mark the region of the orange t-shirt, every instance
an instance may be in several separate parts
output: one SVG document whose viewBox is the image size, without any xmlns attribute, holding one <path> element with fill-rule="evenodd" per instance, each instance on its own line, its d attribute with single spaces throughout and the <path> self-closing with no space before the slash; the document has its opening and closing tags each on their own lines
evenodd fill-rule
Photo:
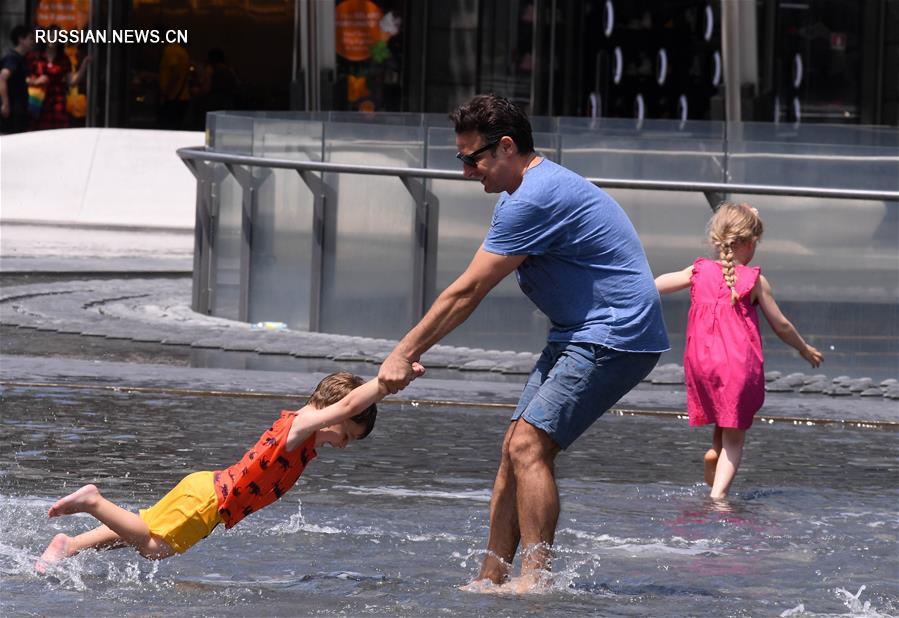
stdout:
<svg viewBox="0 0 899 618">
<path fill-rule="evenodd" d="M 235 464 L 223 470 L 215 471 L 213 478 L 219 506 L 218 511 L 226 528 L 231 528 L 246 516 L 270 504 L 278 499 L 295 484 L 307 465 L 317 454 L 314 448 L 314 433 L 291 452 L 286 451 L 287 436 L 297 412 L 284 410 L 278 420 L 260 437 L 256 444 Z"/>
</svg>

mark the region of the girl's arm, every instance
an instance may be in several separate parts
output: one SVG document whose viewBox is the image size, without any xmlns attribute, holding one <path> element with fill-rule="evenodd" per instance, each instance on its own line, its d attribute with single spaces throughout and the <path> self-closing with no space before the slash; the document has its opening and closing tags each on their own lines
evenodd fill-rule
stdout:
<svg viewBox="0 0 899 618">
<path fill-rule="evenodd" d="M 760 275 L 752 292 L 757 299 L 759 306 L 769 324 L 780 339 L 797 350 L 806 361 L 810 363 L 812 367 L 818 367 L 823 359 L 823 355 L 815 348 L 807 344 L 789 320 L 783 315 L 774 298 L 770 285 L 765 277 Z"/>
<path fill-rule="evenodd" d="M 693 264 L 682 270 L 665 274 L 658 276 L 655 280 L 655 284 L 659 293 L 664 294 L 675 292 L 689 287 L 693 268 Z"/>
<path fill-rule="evenodd" d="M 292 423 L 288 436 L 286 448 L 289 451 L 297 447 L 316 431 L 347 420 L 363 411 L 389 394 L 387 388 L 376 378 L 356 388 L 339 401 L 323 408 L 316 408 L 308 404 L 299 410 Z M 414 377 L 420 377 L 425 371 L 423 366 L 416 362 L 412 364 Z"/>
</svg>

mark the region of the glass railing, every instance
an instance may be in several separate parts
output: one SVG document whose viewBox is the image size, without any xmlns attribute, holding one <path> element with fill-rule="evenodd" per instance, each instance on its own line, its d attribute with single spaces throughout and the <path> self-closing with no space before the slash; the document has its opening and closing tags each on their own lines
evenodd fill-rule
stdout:
<svg viewBox="0 0 899 618">
<path fill-rule="evenodd" d="M 207 149 L 180 153 L 198 176 L 198 213 L 208 218 L 206 234 L 198 234 L 194 309 L 235 320 L 284 322 L 291 328 L 385 338 L 401 338 L 437 296 L 467 265 L 486 233 L 497 196 L 485 194 L 479 182 L 462 182 L 451 125 L 444 115 L 402 114 L 223 112 L 207 116 Z M 654 273 L 680 269 L 708 252 L 703 234 L 711 203 L 725 195 L 760 208 L 766 231 L 756 259 L 775 287 L 777 298 L 801 332 L 848 367 L 885 363 L 899 369 L 899 129 L 884 127 L 662 121 L 568 118 L 533 118 L 537 151 L 605 186 L 633 220 Z M 535 351 L 540 348 L 548 327 L 547 320 L 520 292 L 510 276 L 493 291 L 469 320 L 446 339 L 445 343 L 472 347 Z M 687 297 L 665 297 L 666 317 L 674 348 L 669 360 L 676 360 L 682 347 Z M 441 179 L 371 172 L 368 168 L 454 171 Z M 763 186 L 749 194 L 702 190 L 703 183 Z M 788 366 L 795 360 L 788 347 L 769 345 L 769 355 Z M 665 190 L 664 183 L 691 183 L 697 190 Z M 809 188 L 807 196 L 784 196 L 789 187 Z M 852 190 L 838 198 L 821 192 L 827 189 Z M 350 169 L 314 169 L 322 163 L 341 165 Z M 290 169 L 289 162 L 309 162 L 305 169 Z M 648 181 L 662 182 L 662 188 L 640 185 Z M 211 154 L 236 156 L 209 161 Z M 280 168 L 265 163 L 279 159 Z"/>
</svg>

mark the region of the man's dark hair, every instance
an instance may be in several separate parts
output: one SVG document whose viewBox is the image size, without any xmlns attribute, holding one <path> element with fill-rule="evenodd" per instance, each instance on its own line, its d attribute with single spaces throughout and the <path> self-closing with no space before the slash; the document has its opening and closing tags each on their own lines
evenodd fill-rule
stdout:
<svg viewBox="0 0 899 618">
<path fill-rule="evenodd" d="M 307 403 L 318 409 L 323 408 L 338 402 L 356 388 L 364 384 L 364 379 L 348 372 L 335 372 L 324 378 L 316 387 Z M 361 440 L 368 436 L 373 429 L 377 415 L 377 406 L 373 404 L 360 413 L 350 418 L 350 420 L 363 426 L 365 431 L 356 439 Z"/>
<path fill-rule="evenodd" d="M 531 125 L 525 113 L 515 104 L 508 99 L 494 94 L 477 95 L 468 103 L 458 107 L 449 116 L 453 122 L 457 134 L 476 130 L 483 138 L 485 145 L 498 141 L 504 136 L 509 136 L 515 143 L 520 154 L 530 154 L 534 149 Z"/>
<path fill-rule="evenodd" d="M 14 26 L 10 32 L 9 37 L 11 42 L 14 47 L 19 45 L 20 39 L 26 38 L 33 32 L 33 28 L 21 24 Z"/>
</svg>

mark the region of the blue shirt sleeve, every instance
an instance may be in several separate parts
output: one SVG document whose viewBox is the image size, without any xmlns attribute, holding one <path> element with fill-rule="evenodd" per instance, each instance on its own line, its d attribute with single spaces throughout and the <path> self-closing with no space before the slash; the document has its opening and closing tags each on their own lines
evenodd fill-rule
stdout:
<svg viewBox="0 0 899 618">
<path fill-rule="evenodd" d="M 550 213 L 550 208 L 511 198 L 507 198 L 500 201 L 495 208 L 492 221 L 483 245 L 486 251 L 501 255 L 540 255 L 546 253 L 553 245 L 560 231 L 560 227 L 553 223 Z"/>
</svg>

